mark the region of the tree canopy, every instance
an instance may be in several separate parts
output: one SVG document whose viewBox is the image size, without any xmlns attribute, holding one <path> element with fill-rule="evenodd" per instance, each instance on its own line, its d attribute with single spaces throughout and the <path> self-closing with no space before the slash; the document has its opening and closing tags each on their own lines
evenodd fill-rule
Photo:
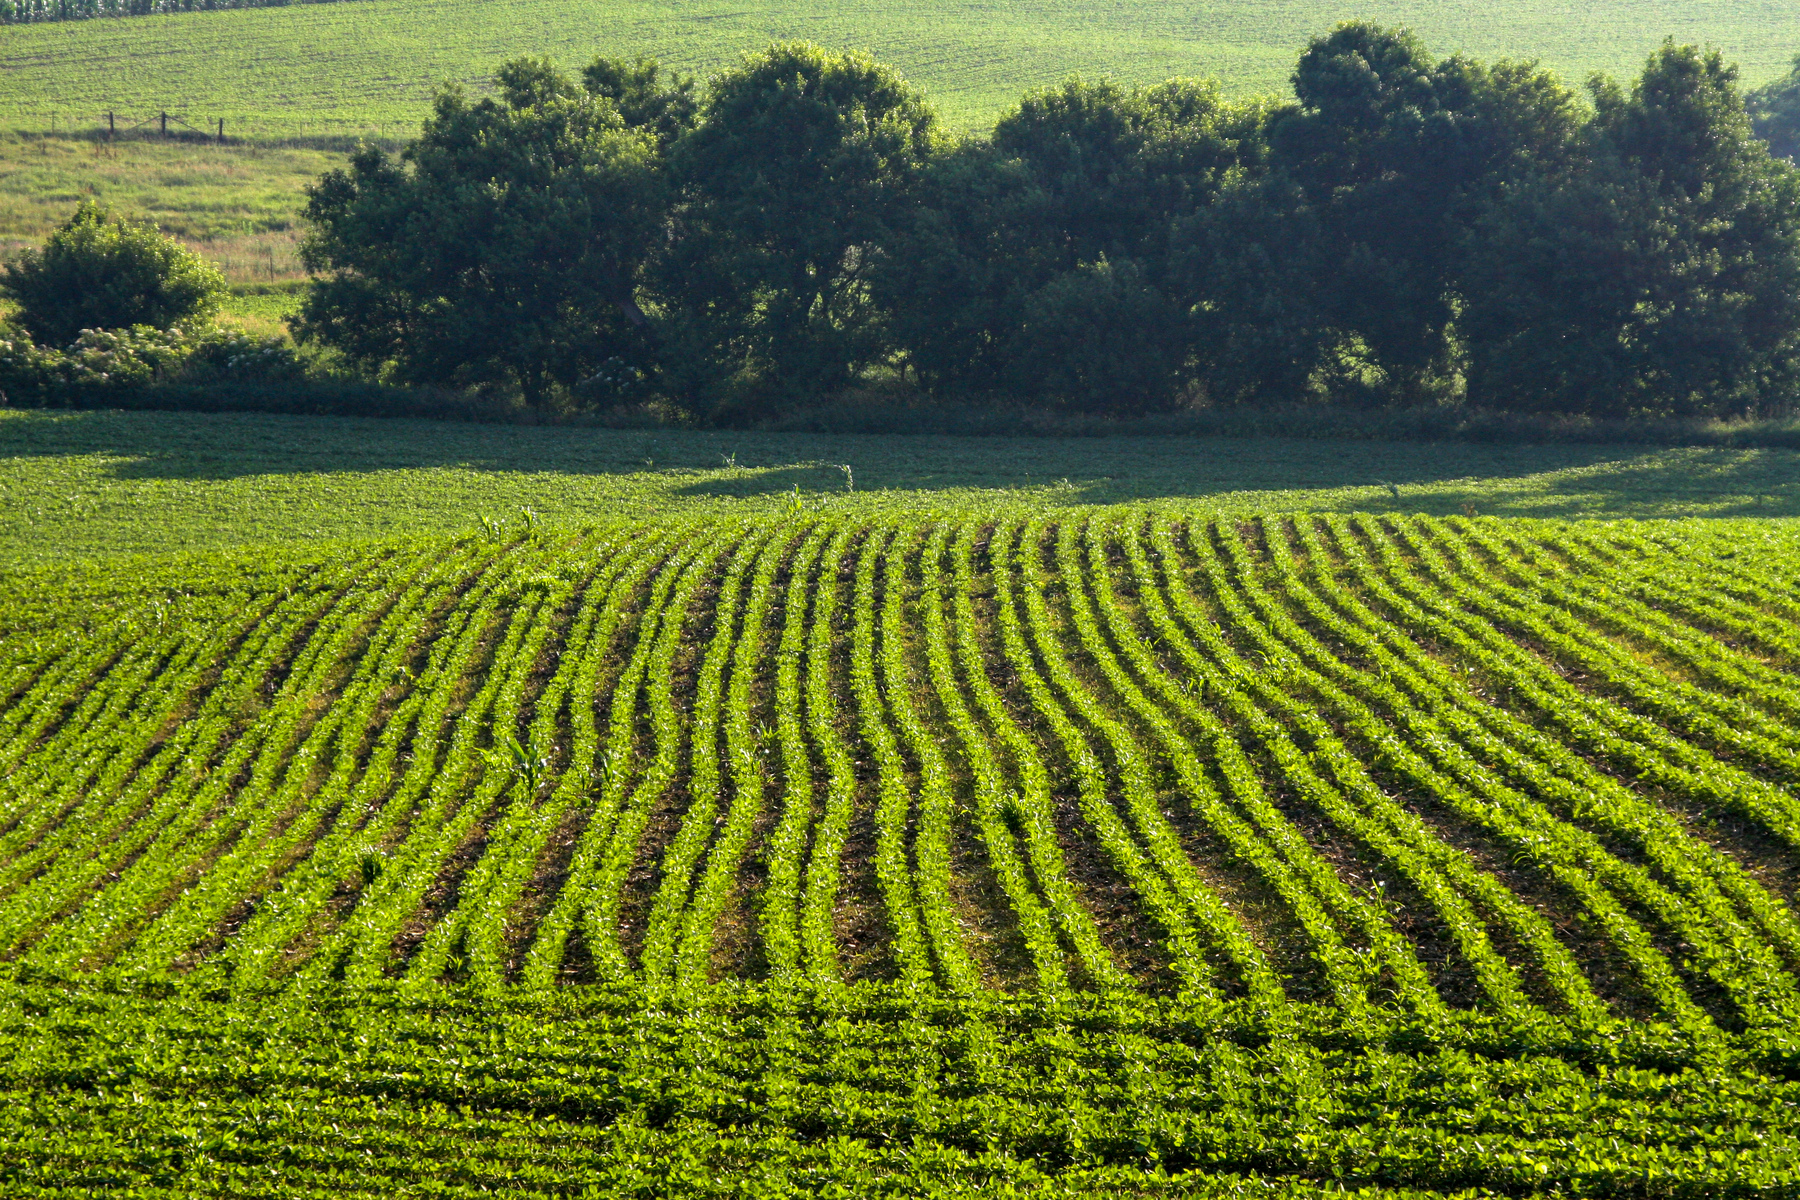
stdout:
<svg viewBox="0 0 1800 1200">
<path fill-rule="evenodd" d="M 942 403 L 1055 405 L 1086 412 L 1133 413 L 1196 405 L 1314 402 L 1474 406 L 1593 414 L 1751 412 L 1792 402 L 1800 315 L 1800 173 L 1778 157 L 1800 85 L 1790 78 L 1746 97 L 1718 53 L 1665 44 L 1629 86 L 1596 79 L 1584 97 L 1535 64 L 1435 57 L 1407 31 L 1353 21 L 1309 42 L 1295 65 L 1292 100 L 1230 101 L 1205 81 L 1175 80 L 1144 89 L 1079 78 L 1029 94 L 986 135 L 951 137 L 916 88 L 871 58 L 794 42 L 773 45 L 699 86 L 649 60 L 597 60 L 575 76 L 535 58 L 503 64 L 491 99 L 444 90 L 417 140 L 396 158 L 368 149 L 312 189 L 306 259 L 317 277 L 297 332 L 378 378 L 514 393 L 532 406 L 589 407 L 650 402 L 709 421 L 755 420 L 889 383 Z"/>
</svg>

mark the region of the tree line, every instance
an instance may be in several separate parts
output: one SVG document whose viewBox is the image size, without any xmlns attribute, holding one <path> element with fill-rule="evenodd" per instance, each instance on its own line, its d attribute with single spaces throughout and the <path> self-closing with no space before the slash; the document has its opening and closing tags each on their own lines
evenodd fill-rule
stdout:
<svg viewBox="0 0 1800 1200">
<path fill-rule="evenodd" d="M 701 85 L 646 60 L 597 59 L 576 76 L 531 57 L 502 65 L 492 97 L 442 88 L 418 137 L 396 155 L 367 146 L 308 190 L 303 256 L 312 278 L 291 328 L 300 349 L 214 329 L 218 272 L 152 230 L 85 205 L 44 246 L 7 264 L 0 286 L 15 308 L 0 336 L 0 386 L 11 404 L 92 403 L 89 392 L 169 385 L 399 386 L 464 403 L 555 412 L 649 410 L 659 418 L 735 424 L 901 399 L 977 413 L 1047 408 L 1097 417 L 1295 404 L 1617 417 L 1765 414 L 1789 409 L 1800 386 L 1800 172 L 1785 158 L 1800 140 L 1800 70 L 1746 97 L 1718 53 L 1666 42 L 1628 88 L 1599 76 L 1580 94 L 1535 64 L 1435 58 L 1409 33 L 1353 22 L 1309 43 L 1293 72 L 1293 99 L 1227 100 L 1209 83 L 1178 79 L 1142 89 L 1076 79 L 1026 96 L 986 134 L 953 137 L 918 91 L 870 57 L 778 43 Z"/>
<path fill-rule="evenodd" d="M 1298 60 L 1291 101 L 1225 99 L 1212 84 L 1181 79 L 1142 89 L 1077 79 L 1027 96 L 985 136 L 952 137 L 920 93 L 871 57 L 778 43 L 699 86 L 648 61 L 597 60 L 575 77 L 538 58 L 505 63 L 492 98 L 444 88 L 417 140 L 395 156 L 370 147 L 311 189 L 306 263 L 316 276 L 295 333 L 387 381 L 514 392 L 532 406 L 672 405 L 702 420 L 736 420 L 890 384 L 953 403 L 1029 403 L 1116 414 L 1314 399 L 1369 405 L 1469 404 L 1500 410 L 1618 415 L 1762 412 L 1791 400 L 1800 363 L 1800 174 L 1757 137 L 1734 71 L 1716 52 L 1665 43 L 1629 87 L 1597 77 L 1582 95 L 1536 64 L 1433 57 L 1411 33 L 1352 22 L 1312 41 Z"/>
</svg>

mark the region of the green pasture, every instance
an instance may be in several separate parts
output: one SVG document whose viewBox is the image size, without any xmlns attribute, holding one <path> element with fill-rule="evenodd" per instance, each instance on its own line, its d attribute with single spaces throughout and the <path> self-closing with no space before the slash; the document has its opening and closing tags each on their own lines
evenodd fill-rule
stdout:
<svg viewBox="0 0 1800 1200">
<path fill-rule="evenodd" d="M 1573 517 L 1800 517 L 1800 452 L 1775 449 L 1656 448 L 1637 446 L 1416 444 L 1285 439 L 900 437 L 621 430 L 235 415 L 0 412 L 0 562 L 47 561 L 81 556 L 208 549 L 280 541 L 384 537 L 465 531 L 482 521 L 577 523 L 709 509 L 723 515 L 761 511 L 1064 507 L 1073 504 L 1156 503 L 1207 514 L 1308 510 Z"/>
<path fill-rule="evenodd" d="M 1413 26 L 1437 52 L 1539 58 L 1574 80 L 1596 71 L 1634 75 L 1646 54 L 1665 37 L 1719 45 L 1752 85 L 1777 75 L 1800 46 L 1800 6 L 1733 0 L 1547 0 L 1499 5 L 1468 0 L 1385 0 L 1350 6 L 1313 0 L 1125 0 L 1112 4 L 1051 0 L 854 0 L 824 6 L 777 0 L 743 4 L 709 0 L 360 0 L 342 3 L 9 27 L 0 31 L 6 70 L 0 73 L 0 121 L 38 131 L 97 123 L 108 109 L 135 121 L 165 109 L 201 126 L 225 117 L 228 132 L 326 132 L 354 127 L 394 134 L 417 122 L 430 89 L 447 78 L 480 86 L 499 60 L 522 53 L 547 54 L 572 64 L 603 54 L 653 54 L 680 68 L 703 73 L 773 39 L 798 38 L 869 50 L 925 88 L 950 122 L 963 127 L 988 123 L 1025 91 L 1076 73 L 1145 82 L 1178 75 L 1216 77 L 1234 94 L 1281 89 L 1306 39 L 1352 17 Z"/>
</svg>

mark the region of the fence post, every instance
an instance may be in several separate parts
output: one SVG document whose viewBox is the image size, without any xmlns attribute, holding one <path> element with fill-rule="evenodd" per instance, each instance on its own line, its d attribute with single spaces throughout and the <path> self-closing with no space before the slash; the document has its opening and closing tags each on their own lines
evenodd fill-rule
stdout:
<svg viewBox="0 0 1800 1200">
<path fill-rule="evenodd" d="M 225 143 L 224 124 L 224 120 L 222 117 L 218 119 L 218 132 L 217 139 L 220 144 Z"/>
<path fill-rule="evenodd" d="M 114 139 L 116 132 L 115 117 L 113 112 L 109 111 L 107 115 L 108 121 L 109 141 Z"/>
<path fill-rule="evenodd" d="M 167 138 L 167 132 L 168 114 L 164 110 L 160 115 L 160 122 L 161 136 Z"/>
</svg>

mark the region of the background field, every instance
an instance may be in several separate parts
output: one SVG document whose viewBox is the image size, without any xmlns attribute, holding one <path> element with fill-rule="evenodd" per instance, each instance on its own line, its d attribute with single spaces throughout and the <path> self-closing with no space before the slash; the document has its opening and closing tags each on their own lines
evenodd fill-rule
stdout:
<svg viewBox="0 0 1800 1200">
<path fill-rule="evenodd" d="M 524 509 L 559 524 L 709 510 L 721 515 L 774 510 L 889 511 L 965 505 L 1034 508 L 1147 501 L 1212 514 L 1303 510 L 1586 517 L 1800 517 L 1800 451 L 1624 446 L 1419 444 L 1269 439 L 1115 438 L 1093 439 L 833 436 L 478 426 L 436 422 L 145 413 L 0 412 L 0 562 L 222 547 L 272 541 L 358 538 L 467 531 L 483 518 L 521 523 Z M 855 491 L 847 491 L 842 463 L 851 466 Z"/>
<path fill-rule="evenodd" d="M 1663 37 L 1718 44 L 1754 84 L 1775 76 L 1800 48 L 1800 9 L 1779 0 L 1548 0 L 1503 4 L 1472 0 L 1382 0 L 1352 5 L 1320 0 L 1123 0 L 1109 5 L 1060 0 L 846 0 L 822 6 L 787 0 L 361 0 L 349 3 L 8 27 L 1 31 L 0 121 L 36 130 L 96 120 L 110 107 L 137 119 L 163 108 L 201 124 L 224 116 L 229 132 L 360 128 L 391 134 L 417 121 L 430 88 L 445 78 L 479 84 L 505 56 L 548 53 L 573 66 L 598 54 L 651 53 L 684 70 L 707 71 L 772 39 L 800 37 L 871 51 L 923 86 L 953 125 L 978 126 L 991 121 L 1023 92 L 1078 72 L 1146 83 L 1177 75 L 1217 77 L 1234 94 L 1282 89 L 1305 40 L 1349 16 L 1414 26 L 1436 52 L 1540 58 L 1574 80 L 1596 70 L 1630 75 Z"/>
</svg>

